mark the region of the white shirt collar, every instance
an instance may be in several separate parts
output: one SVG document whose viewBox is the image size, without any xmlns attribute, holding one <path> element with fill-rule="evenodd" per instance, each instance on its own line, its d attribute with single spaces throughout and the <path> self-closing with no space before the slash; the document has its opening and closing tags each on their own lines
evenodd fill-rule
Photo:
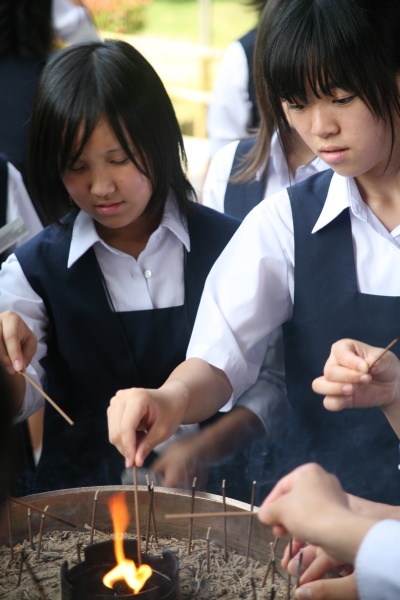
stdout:
<svg viewBox="0 0 400 600">
<path fill-rule="evenodd" d="M 362 199 L 354 179 L 341 176 L 336 173 L 334 173 L 330 184 L 326 200 L 320 215 L 312 231 L 314 233 L 320 230 L 336 218 L 345 208 L 350 208 L 354 216 L 364 221 L 368 221 L 368 209 Z"/>
<path fill-rule="evenodd" d="M 92 218 L 85 212 L 81 210 L 78 214 L 74 223 L 68 261 L 68 269 L 93 246 L 97 243 L 101 244 L 111 252 L 120 254 L 121 252 L 105 243 L 100 237 L 97 232 Z M 166 201 L 163 214 L 160 225 L 151 237 L 158 234 L 163 229 L 167 229 L 182 242 L 188 251 L 190 251 L 190 242 L 186 220 L 181 218 L 177 204 L 172 193 L 170 193 Z"/>
</svg>

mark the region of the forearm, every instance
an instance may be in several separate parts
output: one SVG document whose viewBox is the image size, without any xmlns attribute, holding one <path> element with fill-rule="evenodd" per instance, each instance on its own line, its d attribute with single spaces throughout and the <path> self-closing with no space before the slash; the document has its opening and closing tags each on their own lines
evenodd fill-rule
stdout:
<svg viewBox="0 0 400 600">
<path fill-rule="evenodd" d="M 400 520 L 400 507 L 371 501 L 355 496 L 348 494 L 348 499 L 351 510 L 362 516 L 377 519 L 391 519 Z"/>
<path fill-rule="evenodd" d="M 232 410 L 222 416 L 215 422 L 204 428 L 198 433 L 193 441 L 196 445 L 198 454 L 202 456 L 208 465 L 212 465 L 229 457 L 234 453 L 238 452 L 264 433 L 264 429 L 261 420 L 251 411 L 242 407 L 234 407 Z"/>
<path fill-rule="evenodd" d="M 210 417 L 226 404 L 232 393 L 232 389 L 228 379 L 224 372 L 210 365 L 201 359 L 191 358 L 182 363 L 173 371 L 163 386 L 163 390 L 172 398 L 178 400 L 183 410 L 183 423 L 195 423 L 200 422 Z"/>
<path fill-rule="evenodd" d="M 378 520 L 358 515 L 349 510 L 341 510 L 336 514 L 327 514 L 314 530 L 312 537 L 309 541 L 314 544 L 323 548 L 328 555 L 353 565 L 359 548 L 365 536 Z"/>
</svg>

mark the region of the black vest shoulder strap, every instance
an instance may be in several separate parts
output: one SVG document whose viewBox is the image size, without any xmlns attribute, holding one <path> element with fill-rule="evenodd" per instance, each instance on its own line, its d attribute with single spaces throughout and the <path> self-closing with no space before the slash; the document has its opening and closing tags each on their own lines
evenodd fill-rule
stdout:
<svg viewBox="0 0 400 600">
<path fill-rule="evenodd" d="M 266 179 L 264 174 L 260 179 L 255 179 L 251 181 L 233 183 L 231 179 L 238 171 L 241 167 L 244 158 L 253 147 L 256 140 L 255 136 L 240 141 L 236 150 L 225 194 L 224 203 L 224 212 L 238 219 L 243 220 L 246 215 L 264 198 Z"/>
<path fill-rule="evenodd" d="M 257 30 L 253 29 L 241 38 L 239 40 L 245 52 L 248 65 L 249 78 L 248 87 L 249 98 L 252 104 L 252 119 L 249 124 L 249 128 L 257 128 L 260 122 L 260 118 L 256 98 L 254 78 L 253 57 Z"/>
<path fill-rule="evenodd" d="M 8 171 L 7 160 L 4 155 L 0 154 L 0 227 L 5 225 L 6 221 L 7 201 L 8 183 Z"/>
</svg>

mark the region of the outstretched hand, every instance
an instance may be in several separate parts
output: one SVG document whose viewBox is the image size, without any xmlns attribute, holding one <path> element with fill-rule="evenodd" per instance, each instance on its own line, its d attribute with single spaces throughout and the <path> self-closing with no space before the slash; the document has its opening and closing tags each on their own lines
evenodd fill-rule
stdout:
<svg viewBox="0 0 400 600">
<path fill-rule="evenodd" d="M 308 542 L 324 549 L 328 555 L 340 561 L 353 564 L 355 555 L 364 536 L 375 521 L 355 514 L 350 508 L 348 498 L 336 477 L 328 473 L 320 465 L 310 463 L 297 468 L 279 481 L 264 501 L 259 510 L 258 515 L 261 521 L 272 526 L 274 535 L 281 536 L 289 533 L 301 542 Z"/>
<path fill-rule="evenodd" d="M 36 352 L 37 348 L 37 339 L 35 335 L 29 328 L 20 316 L 15 313 L 10 311 L 0 313 L 0 360 L 2 365 L 7 372 L 12 375 L 17 371 L 24 371 L 29 364 Z"/>
<path fill-rule="evenodd" d="M 400 366 L 399 359 L 391 352 L 387 352 L 370 370 L 370 366 L 382 352 L 382 349 L 370 346 L 361 342 L 349 339 L 344 339 L 333 344 L 330 355 L 325 365 L 323 376 L 315 379 L 312 386 L 314 391 L 325 396 L 324 401 L 325 408 L 332 411 L 337 411 L 347 408 L 363 408 L 375 406 L 386 407 L 399 400 L 399 388 Z"/>
<path fill-rule="evenodd" d="M 125 468 L 130 468 L 134 465 L 141 467 L 153 448 L 171 436 L 182 422 L 185 410 L 185 406 L 177 400 L 167 387 L 163 385 L 163 389 L 155 389 L 133 388 L 119 391 L 111 400 L 107 411 L 109 435 L 110 442 L 116 446 L 119 451 L 125 458 Z"/>
</svg>

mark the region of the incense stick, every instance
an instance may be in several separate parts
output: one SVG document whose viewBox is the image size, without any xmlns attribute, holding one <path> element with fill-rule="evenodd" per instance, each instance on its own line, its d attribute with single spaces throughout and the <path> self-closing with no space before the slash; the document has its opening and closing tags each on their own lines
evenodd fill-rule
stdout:
<svg viewBox="0 0 400 600">
<path fill-rule="evenodd" d="M 210 533 L 211 527 L 208 527 L 206 539 L 206 559 L 207 569 L 207 573 L 210 573 Z"/>
<path fill-rule="evenodd" d="M 91 529 L 90 538 L 90 542 L 88 543 L 92 544 L 93 542 L 95 526 L 95 522 L 97 506 L 97 502 L 98 498 L 99 490 L 97 490 L 94 497 L 92 512 Z"/>
<path fill-rule="evenodd" d="M 248 566 L 249 558 L 250 546 L 251 538 L 252 524 L 252 520 L 249 521 L 248 532 L 247 543 L 246 550 L 245 559 L 245 563 L 246 569 Z M 251 505 L 251 512 L 253 512 L 254 508 L 255 495 L 256 481 L 253 481 L 250 507 Z"/>
<path fill-rule="evenodd" d="M 393 345 L 394 345 L 398 342 L 398 338 L 395 338 L 378 356 L 377 358 L 373 360 L 373 361 L 369 366 L 368 371 L 370 371 L 373 366 L 391 349 Z"/>
<path fill-rule="evenodd" d="M 224 522 L 224 558 L 225 562 L 228 562 L 227 539 L 227 522 L 225 517 Z M 225 513 L 227 512 L 226 507 L 226 480 L 222 480 L 222 490 L 223 508 Z"/>
<path fill-rule="evenodd" d="M 51 513 L 46 510 L 44 511 L 29 503 L 13 497 L 9 497 L 9 501 L 10 500 L 25 507 L 29 508 L 38 513 L 54 519 L 59 521 L 71 527 L 75 528 L 77 527 L 76 525 L 71 523 L 66 520 Z"/>
<path fill-rule="evenodd" d="M 45 393 L 43 389 L 36 384 L 26 373 L 21 371 L 16 371 L 32 384 L 32 386 L 36 388 L 36 389 L 61 415 L 71 426 L 75 424 L 74 423 L 58 405 Z"/>
<path fill-rule="evenodd" d="M 31 549 L 35 549 L 34 548 L 33 540 L 32 527 L 31 510 L 28 506 L 28 526 L 29 544 Z"/>
<path fill-rule="evenodd" d="M 262 582 L 262 586 L 260 587 L 265 587 L 269 572 L 271 568 L 272 564 L 275 559 L 275 552 L 277 545 L 278 541 L 278 537 L 275 537 L 274 543 L 270 542 L 270 547 L 271 549 L 269 559 L 267 563 L 266 571 Z"/>
<path fill-rule="evenodd" d="M 298 562 L 297 577 L 297 586 L 298 588 L 300 584 L 300 580 L 302 572 L 302 565 L 303 553 L 303 549 L 300 549 Z"/>
<path fill-rule="evenodd" d="M 291 590 L 291 575 L 289 571 L 288 570 L 287 581 L 287 600 L 290 600 Z M 293 539 L 291 536 L 289 543 L 289 562 L 292 560 L 293 556 Z"/>
<path fill-rule="evenodd" d="M 45 514 L 48 508 L 48 504 L 42 512 L 41 519 L 39 533 L 38 547 L 37 548 L 36 559 L 38 560 L 40 556 L 41 547 L 43 532 L 44 525 L 44 521 L 46 514 Z"/>
<path fill-rule="evenodd" d="M 25 552 L 24 548 L 20 547 L 17 551 L 20 555 L 20 561 L 19 565 L 18 578 L 16 588 L 17 588 L 21 585 L 21 581 L 23 568 L 25 557 Z"/>
<path fill-rule="evenodd" d="M 136 521 L 137 539 L 138 566 L 141 566 L 142 563 L 141 548 L 140 525 L 139 514 L 138 489 L 137 476 L 137 468 L 134 464 L 133 470 L 134 490 L 135 512 Z"/>
<path fill-rule="evenodd" d="M 225 512 L 215 512 L 193 513 L 183 513 L 165 514 L 164 517 L 166 519 L 176 519 L 199 518 L 222 517 L 252 517 L 256 515 L 258 511 L 227 511 Z"/>
<path fill-rule="evenodd" d="M 11 509 L 9 499 L 7 501 L 7 506 L 8 526 L 9 533 L 10 551 L 10 559 L 13 560 L 14 558 L 14 552 L 13 537 L 12 526 L 11 513 Z"/>
<path fill-rule="evenodd" d="M 194 477 L 192 485 L 192 493 L 191 508 L 191 512 L 189 518 L 189 530 L 188 549 L 188 553 L 190 556 L 191 552 L 192 537 L 193 531 L 193 519 L 191 515 L 193 515 L 195 499 L 197 477 Z"/>
</svg>

